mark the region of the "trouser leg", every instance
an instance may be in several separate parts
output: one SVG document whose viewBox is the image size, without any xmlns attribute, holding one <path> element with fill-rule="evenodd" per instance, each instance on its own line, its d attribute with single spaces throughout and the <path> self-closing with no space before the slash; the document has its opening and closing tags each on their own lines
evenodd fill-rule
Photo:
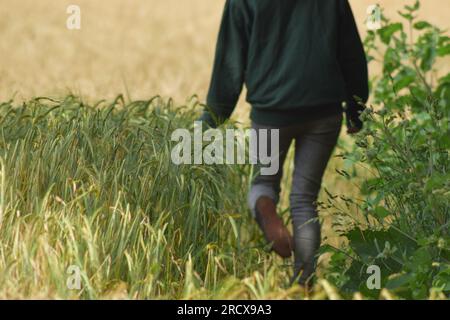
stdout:
<svg viewBox="0 0 450 320">
<path fill-rule="evenodd" d="M 258 156 L 258 163 L 254 167 L 255 175 L 252 181 L 251 187 L 248 196 L 248 205 L 254 217 L 255 215 L 255 209 L 257 200 L 262 196 L 266 196 L 272 199 L 277 204 L 279 200 L 280 189 L 280 184 L 283 172 L 283 164 L 292 141 L 292 137 L 289 130 L 252 123 L 252 129 L 256 130 L 257 142 L 258 148 L 257 152 Z M 278 161 L 278 171 L 272 175 L 265 175 L 261 174 L 261 168 L 265 166 L 260 164 L 259 151 L 260 143 L 262 135 L 266 135 L 267 139 L 267 149 L 269 154 L 273 161 Z M 273 142 L 271 138 L 270 130 L 279 129 L 279 141 L 274 143 L 278 143 L 278 150 L 277 155 L 271 147 Z M 265 129 L 268 130 L 267 132 L 261 131 Z"/>
<path fill-rule="evenodd" d="M 316 265 L 316 257 L 317 251 L 320 246 L 321 236 L 321 228 L 318 218 L 317 205 L 316 203 L 321 186 L 323 175 L 338 139 L 342 122 L 342 113 L 341 115 L 326 118 L 310 123 L 299 131 L 299 133 L 295 138 L 296 142 L 295 147 L 295 166 L 290 197 L 292 220 L 294 231 L 295 260 L 294 277 L 298 277 L 299 283 L 304 284 L 309 280 L 314 273 Z"/>
</svg>

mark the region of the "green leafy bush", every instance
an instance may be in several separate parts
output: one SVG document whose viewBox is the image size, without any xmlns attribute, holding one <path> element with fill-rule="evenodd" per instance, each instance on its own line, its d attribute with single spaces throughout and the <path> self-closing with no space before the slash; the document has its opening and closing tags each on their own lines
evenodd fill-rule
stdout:
<svg viewBox="0 0 450 320">
<path fill-rule="evenodd" d="M 364 130 L 357 136 L 356 147 L 340 155 L 357 168 L 365 171 L 365 178 L 360 189 L 364 199 L 357 201 L 344 197 L 347 207 L 338 211 L 338 218 L 335 227 L 349 241 L 343 249 L 324 247 L 322 251 L 332 251 L 332 255 L 328 275 L 332 282 L 348 292 L 359 291 L 370 297 L 377 298 L 381 291 L 367 288 L 367 267 L 374 264 L 380 267 L 382 288 L 387 288 L 400 297 L 422 299 L 430 296 L 430 292 L 450 293 L 450 154 L 450 128 L 449 124 L 450 106 L 450 74 L 441 75 L 435 64 L 441 59 L 450 56 L 450 39 L 442 30 L 425 21 L 417 21 L 417 15 L 420 5 L 418 1 L 412 6 L 406 6 L 400 14 L 405 21 L 394 23 L 383 17 L 384 28 L 369 33 L 365 41 L 369 59 L 373 63 L 377 61 L 382 63 L 382 75 L 371 83 L 373 102 L 377 107 L 367 107 L 361 117 L 367 122 Z M 347 213 L 354 206 L 361 215 L 352 216 Z M 329 206 L 337 207 L 331 198 Z"/>
</svg>

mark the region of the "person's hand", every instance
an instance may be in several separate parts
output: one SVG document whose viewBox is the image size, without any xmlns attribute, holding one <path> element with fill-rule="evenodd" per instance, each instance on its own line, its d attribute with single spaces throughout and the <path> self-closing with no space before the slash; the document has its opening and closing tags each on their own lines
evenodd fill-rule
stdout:
<svg viewBox="0 0 450 320">
<path fill-rule="evenodd" d="M 359 117 L 359 113 L 346 111 L 346 117 L 347 133 L 351 135 L 353 135 L 361 131 L 363 127 L 363 123 Z"/>
</svg>

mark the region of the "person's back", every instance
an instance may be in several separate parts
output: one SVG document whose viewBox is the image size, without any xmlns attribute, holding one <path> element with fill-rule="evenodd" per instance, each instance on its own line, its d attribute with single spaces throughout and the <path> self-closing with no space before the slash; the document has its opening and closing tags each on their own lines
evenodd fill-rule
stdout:
<svg viewBox="0 0 450 320">
<path fill-rule="evenodd" d="M 263 175 L 262 164 L 257 168 L 248 197 L 249 208 L 274 251 L 286 259 L 294 250 L 295 258 L 293 281 L 303 285 L 308 284 L 315 271 L 316 255 L 321 239 L 317 208 L 317 199 L 326 167 L 336 145 L 341 130 L 343 115 L 342 103 L 347 102 L 347 125 L 350 133 L 358 132 L 363 126 L 358 114 L 364 107 L 357 103 L 355 96 L 366 102 L 368 97 L 368 78 L 365 54 L 348 0 L 227 0 L 218 39 L 214 68 L 207 100 L 207 108 L 201 119 L 214 127 L 230 116 L 235 107 L 244 83 L 248 90 L 247 100 L 252 106 L 251 116 L 252 126 L 257 135 L 256 146 L 270 150 L 270 157 L 279 163 L 272 167 L 280 168 L 274 175 Z M 295 144 L 294 168 L 290 198 L 290 205 L 294 237 L 290 233 L 277 213 L 276 206 L 280 198 L 283 163 L 293 140 Z M 277 130 L 278 141 L 270 141 L 272 134 L 266 137 L 267 131 Z"/>
<path fill-rule="evenodd" d="M 338 27 L 339 15 L 338 1 L 296 0 L 254 0 L 246 2 L 253 8 L 249 9 L 249 15 L 253 15 L 250 22 L 253 26 L 250 35 L 246 84 L 249 92 L 248 101 L 259 111 L 292 109 L 304 106 L 313 106 L 339 102 L 345 100 L 343 79 L 336 53 L 338 49 Z M 241 6 L 246 1 L 239 1 Z"/>
<path fill-rule="evenodd" d="M 227 0 L 218 41 L 213 75 L 208 95 L 207 104 L 216 115 L 222 118 L 228 118 L 235 107 L 244 83 L 248 89 L 247 100 L 252 106 L 251 118 L 259 123 L 274 125 L 285 125 L 295 123 L 328 113 L 342 112 L 341 102 L 347 101 L 352 109 L 361 109 L 351 97 L 355 95 L 366 101 L 368 96 L 367 65 L 360 38 L 347 0 Z"/>
</svg>

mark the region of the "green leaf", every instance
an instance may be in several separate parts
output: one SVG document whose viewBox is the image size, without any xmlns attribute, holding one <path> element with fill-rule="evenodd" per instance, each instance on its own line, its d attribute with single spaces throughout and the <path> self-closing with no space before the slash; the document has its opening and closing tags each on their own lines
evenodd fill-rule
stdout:
<svg viewBox="0 0 450 320">
<path fill-rule="evenodd" d="M 381 206 L 379 206 L 375 208 L 374 211 L 373 211 L 376 216 L 380 218 L 385 218 L 391 214 L 387 209 Z"/>
<path fill-rule="evenodd" d="M 426 247 L 422 247 L 415 252 L 412 258 L 412 264 L 411 264 L 416 271 L 420 266 L 429 268 L 430 267 L 432 262 L 432 258 L 428 248 Z"/>
<path fill-rule="evenodd" d="M 448 44 L 444 46 L 438 48 L 437 53 L 438 56 L 442 57 L 450 54 L 450 44 Z"/>
<path fill-rule="evenodd" d="M 396 32 L 403 30 L 403 25 L 400 23 L 393 23 L 395 24 L 391 24 L 383 28 L 378 31 L 382 41 L 387 45 L 389 44 L 392 37 Z"/>
<path fill-rule="evenodd" d="M 400 79 L 396 81 L 394 85 L 394 90 L 397 92 L 404 88 L 405 88 L 415 81 L 416 81 L 416 77 L 412 75 L 408 75 L 410 76 L 405 76 L 398 78 Z"/>
<path fill-rule="evenodd" d="M 408 20 L 408 21 L 412 21 L 414 18 L 414 16 L 412 14 L 408 13 L 404 13 L 399 11 L 398 13 L 404 18 Z"/>
<path fill-rule="evenodd" d="M 406 5 L 405 7 L 408 11 L 413 12 L 419 10 L 420 6 L 420 1 L 418 0 L 416 0 L 415 4 L 412 6 Z"/>
<path fill-rule="evenodd" d="M 423 29 L 432 27 L 433 26 L 429 23 L 425 21 L 420 21 L 418 22 L 417 22 L 413 25 L 415 29 L 419 30 L 423 30 Z"/>
<path fill-rule="evenodd" d="M 387 74 L 392 74 L 395 70 L 401 66 L 397 51 L 396 50 L 392 48 L 388 48 L 385 53 L 384 57 L 384 61 L 383 72 Z"/>
<path fill-rule="evenodd" d="M 394 275 L 387 281 L 386 286 L 386 288 L 392 290 L 392 289 L 396 289 L 402 287 L 403 287 L 409 283 L 412 278 L 411 274 L 396 274 L 398 275 Z"/>
<path fill-rule="evenodd" d="M 434 47 L 427 47 L 424 54 L 422 58 L 421 64 L 420 66 L 422 70 L 426 71 L 430 71 L 436 59 L 436 55 L 437 53 Z"/>
</svg>

